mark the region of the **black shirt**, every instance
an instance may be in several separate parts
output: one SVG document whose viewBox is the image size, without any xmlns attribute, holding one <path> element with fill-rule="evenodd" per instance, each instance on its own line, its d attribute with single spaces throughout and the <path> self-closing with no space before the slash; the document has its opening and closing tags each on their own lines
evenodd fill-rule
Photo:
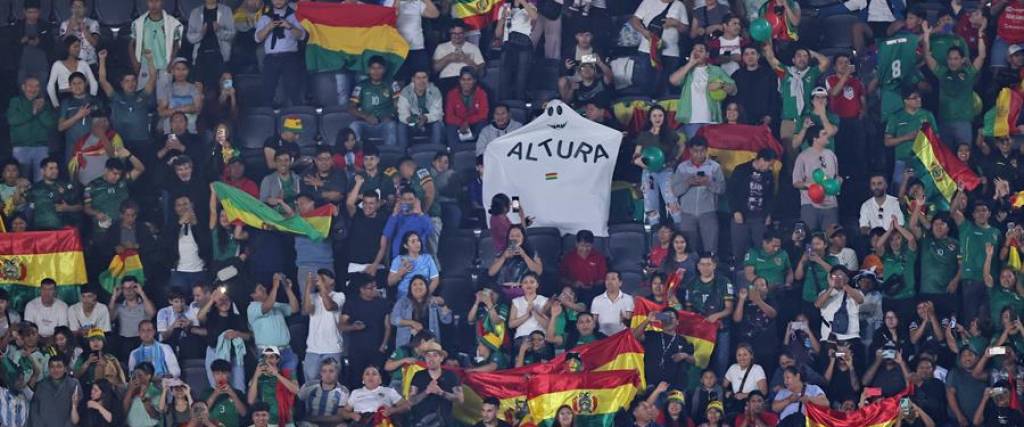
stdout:
<svg viewBox="0 0 1024 427">
<path fill-rule="evenodd" d="M 497 419 L 496 422 L 495 426 L 498 427 L 512 427 L 511 425 L 506 422 L 502 421 L 501 419 Z M 480 421 L 473 425 L 473 427 L 487 427 L 487 425 L 482 421 Z"/>
<path fill-rule="evenodd" d="M 207 334 L 205 338 L 206 345 L 211 348 L 216 348 L 219 336 L 224 332 L 228 330 L 233 330 L 241 332 L 247 331 L 246 322 L 240 314 L 236 314 L 233 310 L 229 311 L 227 316 L 221 316 L 216 310 L 214 306 L 207 315 L 206 321 L 202 324 L 207 330 Z"/>
<path fill-rule="evenodd" d="M 378 348 L 382 343 L 385 331 L 384 317 L 391 312 L 386 301 L 380 298 L 376 298 L 371 301 L 366 301 L 361 298 L 357 297 L 342 307 L 342 314 L 348 317 L 348 323 L 351 324 L 357 321 L 362 321 L 365 325 L 365 329 L 358 331 L 351 331 L 346 338 L 350 347 L 354 351 L 372 351 Z"/>
<path fill-rule="evenodd" d="M 936 425 L 943 425 L 946 419 L 947 409 L 947 403 L 945 386 L 940 380 L 933 378 L 929 378 L 923 382 L 920 386 L 915 387 L 913 395 L 911 397 L 912 401 L 916 404 L 933 419 Z"/>
<path fill-rule="evenodd" d="M 880 387 L 884 397 L 894 396 L 905 388 L 906 383 L 900 368 L 895 364 L 891 364 L 892 368 L 888 368 L 887 363 L 883 361 L 870 385 L 872 387 Z"/>
<path fill-rule="evenodd" d="M 200 43 L 200 53 L 212 52 L 220 54 L 216 31 L 214 29 L 214 25 L 217 21 L 218 10 L 217 6 L 211 9 L 204 7 L 203 10 L 203 25 L 207 27 L 204 35 Z"/>
<path fill-rule="evenodd" d="M 451 414 L 453 405 L 452 402 L 439 395 L 434 394 L 430 394 L 419 403 L 413 406 L 411 412 L 411 419 L 425 421 L 428 416 L 439 416 L 441 421 L 441 425 L 448 425 L 448 422 L 452 421 Z M 436 380 L 439 387 L 446 393 L 452 393 L 455 387 L 460 386 L 461 382 L 455 374 L 446 370 L 442 370 L 440 376 Z M 422 393 L 434 379 L 428 370 L 423 370 L 416 373 L 411 381 L 411 385 L 416 387 L 417 393 Z"/>
<path fill-rule="evenodd" d="M 380 239 L 383 234 L 384 229 L 388 219 L 387 215 L 379 210 L 373 218 L 365 216 L 361 209 L 356 211 L 351 224 L 349 238 L 349 262 L 357 264 L 369 264 L 373 262 L 380 248 Z"/>
<path fill-rule="evenodd" d="M 275 135 L 267 139 L 264 144 L 264 148 L 269 148 L 274 150 L 275 154 L 283 151 L 291 154 L 293 159 L 298 159 L 300 155 L 299 145 L 294 142 L 288 142 Z"/>
<path fill-rule="evenodd" d="M 832 402 L 842 402 L 846 400 L 858 400 L 859 394 L 853 387 L 850 376 L 850 370 L 841 370 L 838 366 L 838 361 L 837 366 L 834 368 L 832 378 L 828 384 L 827 395 Z"/>
<path fill-rule="evenodd" d="M 1021 412 L 1008 407 L 999 407 L 990 401 L 985 408 L 983 426 L 1024 426 L 1024 416 Z"/>
<path fill-rule="evenodd" d="M 668 382 L 672 388 L 681 389 L 686 388 L 686 370 L 687 362 L 683 361 L 678 362 L 672 361 L 672 355 L 679 353 L 685 353 L 692 356 L 694 352 L 694 346 L 681 335 L 670 335 L 656 331 L 646 331 L 644 341 L 644 364 L 646 379 L 649 384 L 657 384 L 662 381 Z"/>
</svg>

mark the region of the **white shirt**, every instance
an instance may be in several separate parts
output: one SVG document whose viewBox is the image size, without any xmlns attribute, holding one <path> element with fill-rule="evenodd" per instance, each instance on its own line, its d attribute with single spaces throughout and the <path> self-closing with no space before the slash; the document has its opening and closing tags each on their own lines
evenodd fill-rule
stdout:
<svg viewBox="0 0 1024 427">
<path fill-rule="evenodd" d="M 67 90 L 69 87 L 69 77 L 75 72 L 80 72 L 85 75 L 88 85 L 88 90 L 91 95 L 96 95 L 99 86 L 87 62 L 79 60 L 76 70 L 69 70 L 63 62 L 58 60 L 52 64 L 48 80 L 46 84 L 45 90 L 50 100 L 54 107 L 59 107 L 58 91 Z"/>
<path fill-rule="evenodd" d="M 422 28 L 422 14 L 427 9 L 422 0 L 404 0 L 399 3 L 399 11 L 396 25 L 399 32 L 408 43 L 410 50 L 420 50 L 424 49 L 424 36 Z"/>
<path fill-rule="evenodd" d="M 85 36 L 88 35 L 76 28 L 70 35 L 76 36 L 80 41 L 80 50 L 79 59 L 95 65 L 97 61 L 97 53 L 95 48 Z M 100 27 L 97 21 L 87 17 L 83 17 L 82 21 L 85 27 L 85 33 L 100 35 Z M 69 20 L 66 20 L 61 23 L 59 30 L 60 37 L 63 38 L 69 35 L 68 28 Z"/>
<path fill-rule="evenodd" d="M 438 75 L 440 79 L 459 76 L 459 72 L 465 65 L 473 66 L 484 63 L 484 59 L 478 46 L 467 41 L 457 48 L 450 42 L 441 43 L 437 46 L 433 55 L 433 61 L 436 62 L 449 54 L 460 50 L 469 56 L 473 63 L 455 62 L 450 63 L 443 68 Z"/>
<path fill-rule="evenodd" d="M 688 16 L 684 4 L 678 1 L 672 0 L 671 6 L 661 0 L 644 0 L 637 9 L 633 15 L 641 20 L 642 24 L 646 27 L 654 18 L 658 16 L 668 7 L 668 12 L 665 17 L 666 19 L 673 19 L 685 24 L 689 22 Z M 660 37 L 664 43 L 664 47 L 661 52 L 663 56 L 680 57 L 679 44 L 679 34 L 677 29 L 673 27 L 665 27 Z M 641 37 L 641 42 L 637 49 L 644 53 L 650 53 L 650 42 L 645 38 Z"/>
<path fill-rule="evenodd" d="M 111 332 L 111 325 L 109 311 L 106 305 L 98 303 L 95 304 L 91 314 L 87 315 L 84 312 L 84 305 L 80 302 L 69 307 L 67 315 L 69 328 L 73 331 L 77 331 L 83 329 L 99 328 L 106 332 Z"/>
<path fill-rule="evenodd" d="M 193 231 L 186 234 L 179 231 L 178 247 L 179 253 L 179 258 L 176 271 L 183 272 L 202 272 L 204 267 L 204 262 L 199 255 L 199 248 L 195 240 Z"/>
<path fill-rule="evenodd" d="M 380 386 L 373 390 L 368 390 L 364 387 L 352 391 L 348 399 L 348 403 L 353 409 L 354 413 L 371 413 L 375 412 L 382 406 L 392 407 L 403 399 L 396 390 L 390 387 Z"/>
<path fill-rule="evenodd" d="M 161 333 L 170 330 L 173 323 L 181 316 L 189 320 L 193 326 L 199 326 L 197 315 L 198 311 L 193 311 L 190 307 L 186 307 L 183 313 L 176 313 L 172 306 L 162 307 L 157 313 L 156 320 L 156 330 Z"/>
<path fill-rule="evenodd" d="M 333 311 L 327 311 L 319 292 L 314 292 L 310 297 L 314 306 L 314 310 L 310 318 L 307 340 L 307 352 L 317 354 L 333 354 L 342 352 L 342 335 L 338 329 L 338 322 L 341 309 L 345 302 L 345 294 L 340 292 L 331 292 L 330 299 L 337 305 L 337 309 Z"/>
<path fill-rule="evenodd" d="M 707 101 L 707 96 L 703 96 L 707 91 L 709 77 L 707 64 L 702 66 L 694 67 L 691 72 L 692 76 L 690 91 L 691 95 L 691 118 L 689 123 L 712 123 L 712 116 L 710 108 Z"/>
<path fill-rule="evenodd" d="M 823 291 L 829 293 L 829 297 L 821 312 L 822 319 L 829 323 L 822 322 L 821 327 L 821 337 L 829 337 L 832 331 L 829 325 L 834 321 L 836 313 L 838 312 L 842 304 L 844 292 L 830 287 L 830 288 Z M 836 333 L 837 338 L 841 340 L 860 339 L 859 304 L 852 297 L 846 296 L 846 310 L 849 320 L 849 325 L 846 333 L 842 334 Z"/>
<path fill-rule="evenodd" d="M 514 338 L 518 338 L 527 336 L 535 331 L 544 331 L 540 324 L 532 314 L 528 319 L 517 328 L 515 333 Z M 514 299 L 512 303 L 515 310 L 516 316 L 522 316 L 531 311 L 531 307 L 523 295 Z M 532 309 L 541 310 L 547 302 L 548 298 L 537 294 L 532 303 Z"/>
<path fill-rule="evenodd" d="M 622 315 L 625 311 L 631 313 L 634 308 L 634 301 L 632 296 L 620 290 L 617 298 L 613 301 L 606 292 L 594 298 L 591 305 L 591 312 L 596 316 L 600 331 L 606 335 L 610 336 L 627 328 L 622 319 Z"/>
<path fill-rule="evenodd" d="M 36 297 L 25 305 L 25 313 L 24 320 L 34 323 L 38 328 L 40 336 L 49 337 L 53 335 L 56 326 L 69 326 L 68 315 L 68 308 L 67 304 L 60 300 L 55 298 L 52 304 L 48 308 L 44 305 L 40 297 Z"/>
<path fill-rule="evenodd" d="M 859 225 L 862 228 L 866 227 L 869 228 L 881 227 L 888 231 L 890 227 L 893 215 L 895 216 L 899 225 L 904 225 L 904 216 L 897 198 L 891 195 L 886 195 L 883 203 L 879 205 L 874 197 L 870 198 L 863 203 L 860 210 Z"/>
<path fill-rule="evenodd" d="M 757 389 L 757 382 L 763 380 L 767 380 L 764 370 L 760 365 L 754 364 L 749 367 L 750 372 L 748 376 L 747 370 L 744 370 L 738 363 L 730 366 L 725 375 L 725 379 L 729 381 L 733 393 L 749 393 Z M 743 380 L 746 374 L 746 381 Z M 740 388 L 742 382 L 742 389 Z"/>
<path fill-rule="evenodd" d="M 734 52 L 738 54 L 742 52 L 741 43 L 743 38 L 738 36 L 733 39 L 728 39 L 723 35 L 718 38 L 720 43 L 719 54 L 723 56 L 730 55 Z M 740 64 L 735 61 L 729 61 L 718 65 L 728 74 L 731 75 L 740 68 Z"/>
<path fill-rule="evenodd" d="M 839 253 L 834 253 L 829 250 L 829 254 L 837 259 L 839 264 L 852 271 L 858 271 L 858 259 L 856 253 L 853 249 L 844 247 L 840 251 Z"/>
</svg>

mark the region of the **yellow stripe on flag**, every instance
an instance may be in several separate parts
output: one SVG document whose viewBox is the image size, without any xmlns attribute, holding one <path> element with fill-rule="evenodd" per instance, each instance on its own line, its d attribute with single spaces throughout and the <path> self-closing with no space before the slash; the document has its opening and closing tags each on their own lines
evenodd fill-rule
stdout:
<svg viewBox="0 0 1024 427">
<path fill-rule="evenodd" d="M 1009 123 L 1009 118 L 1012 94 L 1012 90 L 1008 88 L 1005 88 L 998 93 L 995 105 L 996 111 L 996 118 L 993 124 L 993 137 L 1005 137 L 1010 134 Z"/>
<path fill-rule="evenodd" d="M 408 45 L 395 28 L 385 25 L 380 25 L 369 27 L 337 27 L 313 23 L 303 20 L 302 25 L 309 34 L 308 43 L 318 46 L 323 49 L 351 55 L 359 55 L 366 51 L 383 52 L 392 53 L 403 58 L 407 56 L 409 50 Z"/>
<path fill-rule="evenodd" d="M 3 282 L 15 282 L 21 286 L 39 287 L 42 280 L 48 278 L 55 280 L 59 285 L 72 284 L 84 284 L 88 281 L 83 267 L 85 263 L 83 253 L 79 251 L 70 251 L 44 254 L 33 254 L 4 256 L 2 261 L 12 260 L 23 276 L 19 279 L 13 280 L 2 279 Z"/>
<path fill-rule="evenodd" d="M 951 200 L 957 189 L 956 183 L 948 174 L 943 166 L 934 153 L 931 142 L 924 132 L 919 132 L 914 141 L 913 150 L 917 158 L 929 173 L 931 178 L 935 185 L 937 191 L 941 193 L 946 200 Z"/>
</svg>

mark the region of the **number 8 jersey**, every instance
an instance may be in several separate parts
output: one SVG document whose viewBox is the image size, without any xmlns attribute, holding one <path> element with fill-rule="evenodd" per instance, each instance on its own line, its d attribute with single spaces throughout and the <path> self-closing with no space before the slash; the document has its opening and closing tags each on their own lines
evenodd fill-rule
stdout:
<svg viewBox="0 0 1024 427">
<path fill-rule="evenodd" d="M 878 76 L 880 83 L 882 102 L 882 121 L 890 114 L 902 108 L 902 102 L 901 89 L 915 84 L 921 78 L 917 68 L 918 53 L 917 52 L 919 36 L 911 34 L 901 34 L 878 43 Z"/>
</svg>

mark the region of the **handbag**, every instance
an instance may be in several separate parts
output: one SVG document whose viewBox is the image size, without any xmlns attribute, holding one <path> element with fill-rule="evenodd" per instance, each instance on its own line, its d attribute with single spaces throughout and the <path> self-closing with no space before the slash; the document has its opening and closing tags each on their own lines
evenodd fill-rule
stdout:
<svg viewBox="0 0 1024 427">
<path fill-rule="evenodd" d="M 551 20 L 557 20 L 561 15 L 562 9 L 562 5 L 557 3 L 552 0 L 538 0 L 537 5 L 538 13 L 545 18 Z"/>
<path fill-rule="evenodd" d="M 848 295 L 844 294 L 840 306 L 835 314 L 831 323 L 831 329 L 833 334 L 848 334 L 850 323 L 849 315 L 846 309 Z"/>
<path fill-rule="evenodd" d="M 746 399 L 739 399 L 735 398 L 735 393 L 729 393 L 725 403 L 725 414 L 737 414 L 743 412 L 746 403 Z M 748 377 L 753 368 L 752 364 L 746 371 L 739 385 L 738 389 L 742 392 Z"/>
</svg>

